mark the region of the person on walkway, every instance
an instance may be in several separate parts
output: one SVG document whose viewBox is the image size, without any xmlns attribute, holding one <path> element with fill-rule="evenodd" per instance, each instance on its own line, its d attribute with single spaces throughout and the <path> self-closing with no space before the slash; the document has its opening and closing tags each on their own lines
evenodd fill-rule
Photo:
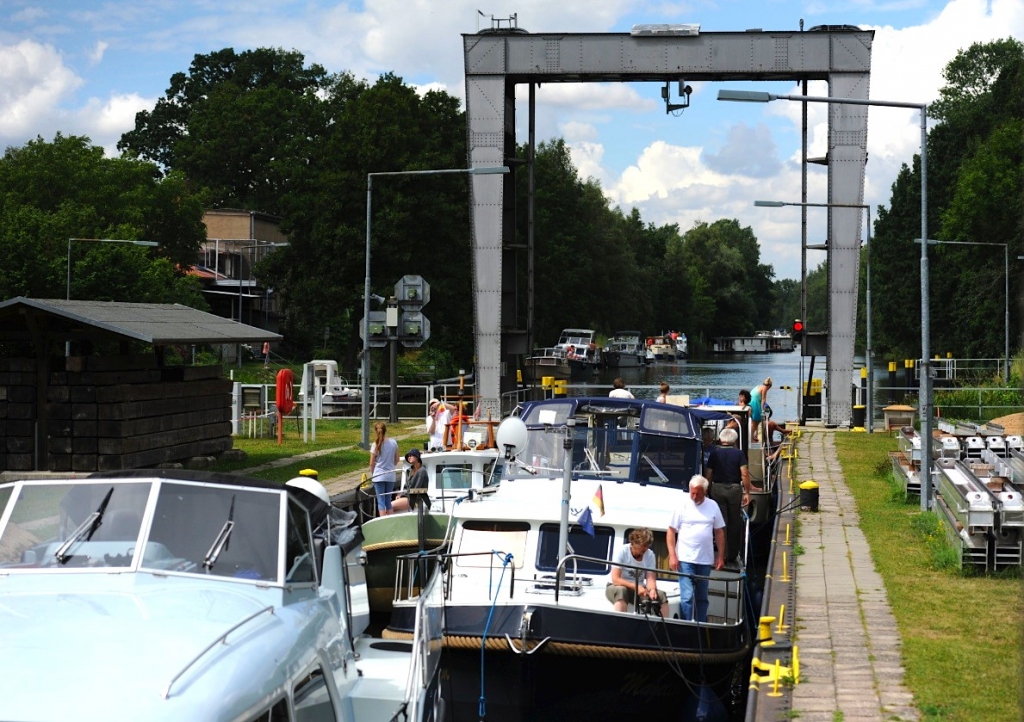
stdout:
<svg viewBox="0 0 1024 722">
<path fill-rule="evenodd" d="M 377 422 L 374 427 L 375 431 L 375 441 L 371 448 L 369 471 L 375 492 L 379 517 L 392 514 L 392 496 L 395 484 L 395 473 L 399 460 L 399 454 L 397 440 L 386 437 L 387 429 L 385 422 Z"/>
<path fill-rule="evenodd" d="M 670 387 L 668 383 L 663 381 L 659 387 L 660 393 L 656 400 L 657 402 L 662 403 L 668 403 L 668 398 Z"/>
<path fill-rule="evenodd" d="M 426 426 L 429 437 L 427 450 L 434 451 L 439 451 L 444 449 L 444 435 L 445 429 L 451 419 L 451 413 L 449 408 L 437 399 L 434 398 L 430 400 L 428 407 L 428 415 L 426 419 Z"/>
<path fill-rule="evenodd" d="M 396 495 L 391 508 L 395 513 L 409 511 L 414 502 L 409 495 L 410 490 L 419 490 L 426 491 L 429 483 L 428 475 L 422 463 L 421 452 L 414 447 L 405 453 L 404 461 L 410 465 L 410 469 L 407 478 L 404 491 Z M 419 494 L 419 499 L 426 504 L 426 508 L 430 509 L 430 498 L 425 494 Z"/>
<path fill-rule="evenodd" d="M 613 382 L 613 388 L 609 395 L 612 398 L 624 398 L 631 399 L 635 398 L 634 395 L 625 388 L 625 384 L 622 378 L 615 378 Z"/>
<path fill-rule="evenodd" d="M 742 563 L 744 521 L 742 517 L 742 507 L 749 504 L 752 487 L 746 454 L 737 447 L 738 435 L 736 429 L 726 428 L 719 435 L 718 444 L 712 447 L 705 474 L 710 484 L 709 497 L 718 504 L 726 525 L 726 552 L 725 557 L 729 562 L 738 561 Z"/>
<path fill-rule="evenodd" d="M 660 601 L 660 616 L 667 619 L 668 613 L 667 597 L 664 591 L 657 589 L 656 582 L 656 557 L 651 548 L 653 541 L 653 534 L 648 528 L 640 527 L 632 531 L 629 536 L 629 544 L 620 548 L 614 556 L 611 574 L 611 580 L 606 587 L 606 598 L 613 604 L 616 611 L 625 612 L 628 604 L 637 604 L 637 597 Z M 624 568 L 618 565 L 627 565 L 639 567 L 643 569 Z"/>
<path fill-rule="evenodd" d="M 689 482 L 689 496 L 682 498 L 679 507 L 672 512 L 666 532 L 670 569 L 683 573 L 679 578 L 681 618 L 685 620 L 707 621 L 708 599 L 708 578 L 712 568 L 719 570 L 725 566 L 725 523 L 717 503 L 706 497 L 708 482 L 702 475 L 694 475 Z"/>
</svg>

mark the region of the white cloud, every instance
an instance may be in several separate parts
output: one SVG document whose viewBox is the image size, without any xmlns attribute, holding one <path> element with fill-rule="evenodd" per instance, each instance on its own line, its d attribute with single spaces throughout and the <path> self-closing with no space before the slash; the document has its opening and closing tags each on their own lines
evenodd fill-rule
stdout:
<svg viewBox="0 0 1024 722">
<path fill-rule="evenodd" d="M 156 98 L 144 98 L 136 94 L 113 95 L 109 100 L 102 102 L 94 98 L 90 99 L 86 105 L 76 113 L 76 124 L 83 129 L 82 134 L 89 136 L 94 145 L 102 146 L 108 156 L 114 157 L 118 155 L 116 146 L 123 133 L 135 127 L 135 115 L 140 111 L 153 109 L 156 102 Z"/>
<path fill-rule="evenodd" d="M 99 64 L 102 60 L 105 53 L 109 46 L 108 42 L 98 41 L 89 55 L 90 62 L 94 65 Z"/>
<path fill-rule="evenodd" d="M 0 45 L 0 135 L 6 143 L 28 140 L 38 134 L 48 134 L 59 127 L 53 116 L 60 103 L 82 84 L 81 78 L 64 65 L 61 55 L 53 46 L 40 44 L 30 40 L 24 40 L 14 45 Z"/>
</svg>

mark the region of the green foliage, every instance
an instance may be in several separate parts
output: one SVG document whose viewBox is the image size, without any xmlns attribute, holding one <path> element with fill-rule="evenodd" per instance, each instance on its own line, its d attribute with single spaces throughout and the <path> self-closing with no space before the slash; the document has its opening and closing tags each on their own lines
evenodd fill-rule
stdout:
<svg viewBox="0 0 1024 722">
<path fill-rule="evenodd" d="M 1024 398 L 1019 388 L 1009 388 L 994 387 L 982 390 L 953 389 L 936 391 L 934 403 L 942 418 L 970 421 L 985 421 L 1021 411 L 1024 407 Z"/>
<path fill-rule="evenodd" d="M 964 245 L 940 245 L 930 250 L 931 340 L 933 350 L 950 350 L 959 357 L 1002 357 L 1005 340 L 1006 278 L 1009 269 L 1009 306 L 1012 310 L 1021 291 L 1020 274 L 1005 266 L 1024 250 L 1024 151 L 1024 45 L 1015 38 L 975 44 L 960 52 L 945 68 L 946 85 L 940 91 L 940 99 L 929 106 L 929 116 L 941 120 L 928 134 L 928 236 L 941 241 L 996 244 L 992 246 Z M 920 248 L 912 240 L 920 237 L 920 164 L 916 158 L 912 168 L 905 167 L 895 182 L 889 210 L 880 207 L 872 245 L 872 280 L 874 297 L 883 299 L 890 312 L 875 314 L 873 342 L 877 350 L 905 357 L 920 356 Z M 1010 339 L 1019 338 L 1019 314 L 1011 314 Z M 935 299 L 956 299 L 956 303 L 936 303 Z"/>
<path fill-rule="evenodd" d="M 196 281 L 184 276 L 181 267 L 193 264 L 205 232 L 201 221 L 203 201 L 176 173 L 163 180 L 154 164 L 143 161 L 105 158 L 101 148 L 90 145 L 88 138 L 57 134 L 51 143 L 38 138 L 19 148 L 8 148 L 0 162 L 0 255 L 6 259 L 0 271 L 0 297 L 64 298 L 67 291 L 69 238 L 86 239 L 145 240 L 160 242 L 159 248 L 147 248 L 124 243 L 70 242 L 71 297 L 129 302 L 177 302 L 205 309 Z"/>
</svg>

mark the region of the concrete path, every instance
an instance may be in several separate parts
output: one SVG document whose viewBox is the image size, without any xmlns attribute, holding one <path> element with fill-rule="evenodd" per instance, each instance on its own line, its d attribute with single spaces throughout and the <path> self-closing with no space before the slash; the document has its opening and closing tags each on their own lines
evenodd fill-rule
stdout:
<svg viewBox="0 0 1024 722">
<path fill-rule="evenodd" d="M 805 552 L 797 558 L 796 593 L 797 636 L 802 680 L 793 690 L 792 701 L 793 714 L 802 722 L 826 722 L 864 720 L 919 720 L 911 694 L 904 685 L 900 639 L 881 576 L 876 572 L 865 537 L 861 531 L 856 507 L 837 460 L 833 430 L 806 428 L 799 443 L 795 478 L 800 482 L 812 479 L 820 485 L 820 513 L 801 512 L 798 542 Z"/>
</svg>

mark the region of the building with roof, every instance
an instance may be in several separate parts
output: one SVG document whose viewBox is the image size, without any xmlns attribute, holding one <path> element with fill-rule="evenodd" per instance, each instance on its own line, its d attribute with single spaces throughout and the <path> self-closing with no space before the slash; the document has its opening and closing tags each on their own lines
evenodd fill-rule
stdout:
<svg viewBox="0 0 1024 722">
<path fill-rule="evenodd" d="M 221 453 L 232 448 L 232 382 L 223 377 L 222 366 L 183 366 L 167 364 L 167 348 L 204 344 L 229 345 L 280 341 L 281 335 L 178 304 L 154 304 L 42 299 L 16 297 L 0 304 L 0 471 L 110 471 L 153 466 Z"/>
</svg>

